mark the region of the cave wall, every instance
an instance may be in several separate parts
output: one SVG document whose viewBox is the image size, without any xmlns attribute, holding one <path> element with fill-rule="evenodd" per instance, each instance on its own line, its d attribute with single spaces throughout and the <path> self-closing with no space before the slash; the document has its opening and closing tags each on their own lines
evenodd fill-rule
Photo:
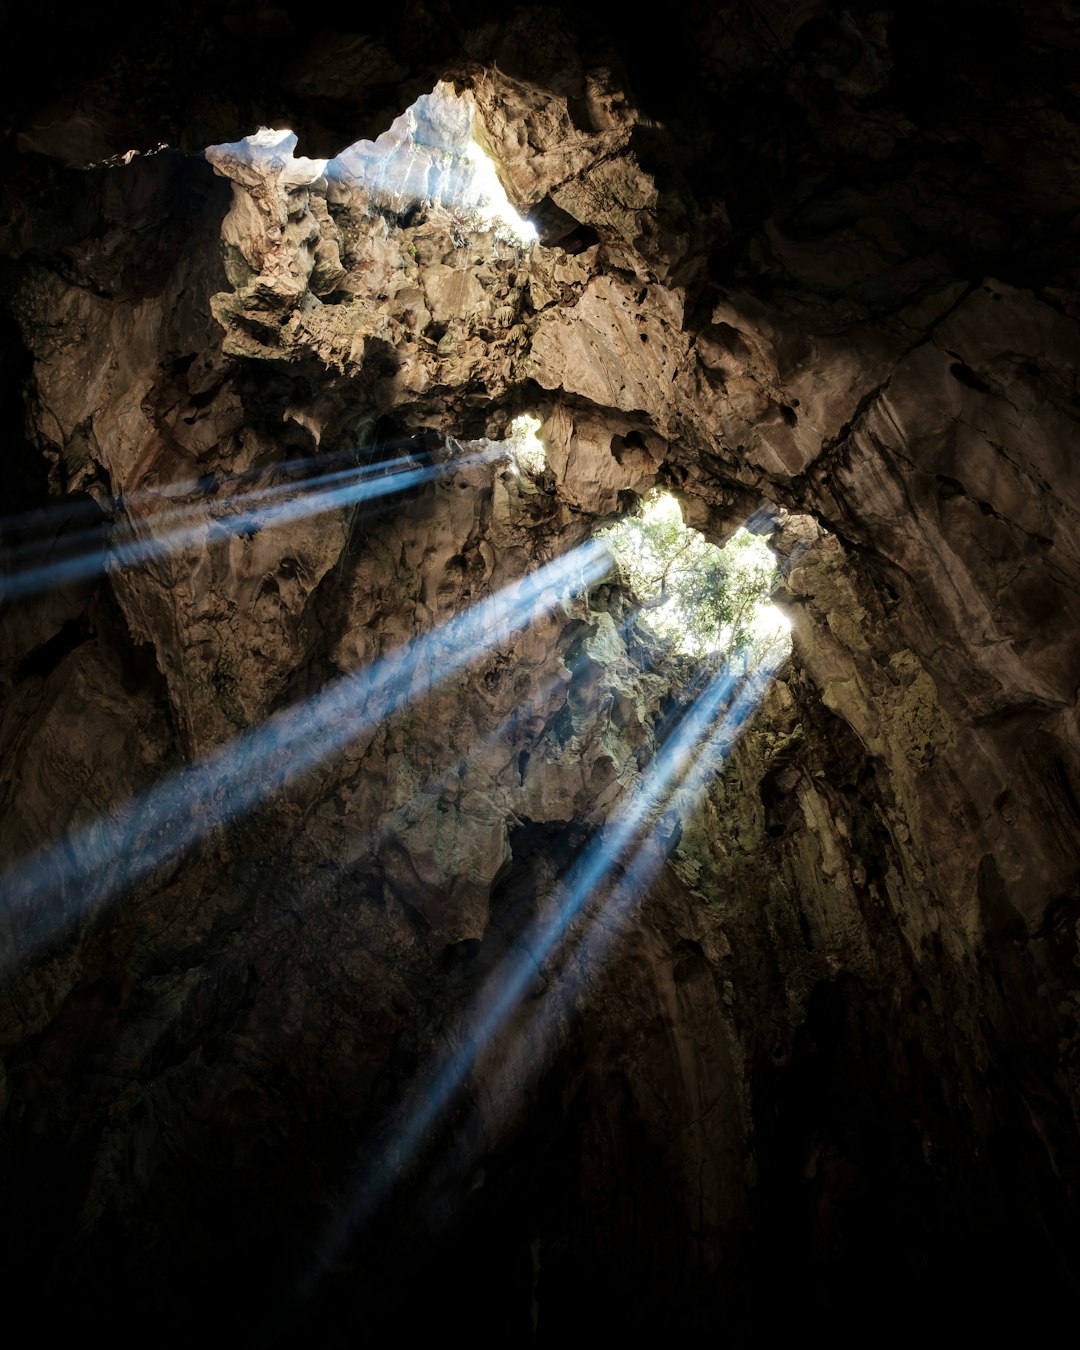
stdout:
<svg viewBox="0 0 1080 1350">
<path fill-rule="evenodd" d="M 1064 75 L 1076 38 L 1052 6 L 883 10 L 810 6 L 688 8 L 659 34 L 544 7 L 499 16 L 421 5 L 365 30 L 309 28 L 289 7 L 194 8 L 182 50 L 168 5 L 137 33 L 82 35 L 82 64 L 58 54 L 54 89 L 13 88 L 6 154 L 5 372 L 12 511 L 69 503 L 69 533 L 104 507 L 152 538 L 163 485 L 191 478 L 198 536 L 167 558 L 8 605 L 3 614 L 3 853 L 13 865 L 64 833 L 106 821 L 96 874 L 10 871 L 4 906 L 4 1270 L 59 1325 L 107 1324 L 129 1339 L 150 1316 L 178 1339 L 209 1326 L 269 1343 L 393 1326 L 433 1330 L 462 1308 L 478 1333 L 541 1342 L 578 1330 L 724 1329 L 746 1340 L 820 1319 L 847 1340 L 884 1304 L 894 1326 L 919 1326 L 933 1302 L 988 1330 L 1066 1305 L 1076 1291 L 1080 766 L 1077 725 L 1075 129 Z M 571 908 L 562 877 L 634 784 L 689 690 L 687 673 L 634 636 L 618 589 L 564 587 L 530 629 L 506 632 L 430 692 L 414 672 L 416 695 L 303 773 L 256 761 L 261 804 L 238 816 L 180 784 L 174 812 L 193 824 L 178 855 L 156 845 L 169 817 L 124 803 L 569 551 L 653 484 L 678 490 L 689 520 L 718 541 L 765 502 L 796 650 L 696 807 L 685 794 L 644 841 L 650 872 L 618 923 L 595 895 L 544 960 L 414 1165 L 400 1142 L 401 1107 L 436 1090 L 438 1064 L 468 1042 L 508 963 Z M 372 135 L 440 78 L 470 95 L 512 198 L 541 224 L 531 252 L 439 216 L 390 219 L 353 198 L 197 151 L 286 119 L 311 155 Z M 213 541 L 212 515 L 237 487 L 276 483 L 279 465 L 360 445 L 367 465 L 419 446 L 450 466 L 401 498 Z M 464 460 L 524 409 L 542 417 L 547 470 Z M 117 837 L 125 855 L 158 860 L 112 894 Z M 83 169 L 163 141 L 181 148 Z"/>
</svg>

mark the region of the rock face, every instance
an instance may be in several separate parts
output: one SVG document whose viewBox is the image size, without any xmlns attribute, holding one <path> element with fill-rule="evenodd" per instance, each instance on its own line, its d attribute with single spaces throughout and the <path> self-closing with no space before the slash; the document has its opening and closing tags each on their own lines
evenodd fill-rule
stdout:
<svg viewBox="0 0 1080 1350">
<path fill-rule="evenodd" d="M 55 1331 L 101 1325 L 119 1342 L 216 1337 L 273 1345 L 442 1329 L 454 1315 L 489 1341 L 551 1344 L 590 1333 L 719 1331 L 748 1344 L 822 1320 L 845 1342 L 880 1324 L 920 1331 L 939 1309 L 982 1331 L 1065 1313 L 1077 1293 L 1080 1165 L 1080 624 L 1075 129 L 1065 78 L 1077 39 L 1050 4 L 972 8 L 961 42 L 940 13 L 812 5 L 677 9 L 663 34 L 628 32 L 619 13 L 585 23 L 557 6 L 468 15 L 421 4 L 367 32 L 319 32 L 289 7 L 185 7 L 199 62 L 177 55 L 170 6 L 114 47 L 89 38 L 65 88 L 23 95 L 6 149 L 4 403 L 8 469 L 2 711 L 4 1264 L 13 1300 Z M 655 650 L 589 546 L 592 534 L 657 484 L 679 494 L 688 521 L 719 542 L 753 513 L 768 521 L 796 649 L 777 679 L 727 712 L 675 792 L 651 789 L 712 686 L 686 661 Z M 243 147 L 260 123 L 290 124 L 313 155 L 379 135 L 441 79 L 541 238 L 530 249 L 444 200 L 415 206 L 307 157 L 278 132 Z M 500 439 L 521 411 L 540 417 L 547 465 L 531 467 Z"/>
</svg>

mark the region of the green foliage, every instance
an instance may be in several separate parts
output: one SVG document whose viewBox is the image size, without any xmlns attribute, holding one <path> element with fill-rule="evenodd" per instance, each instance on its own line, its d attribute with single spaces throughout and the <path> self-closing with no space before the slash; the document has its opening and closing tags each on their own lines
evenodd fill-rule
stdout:
<svg viewBox="0 0 1080 1350">
<path fill-rule="evenodd" d="M 675 649 L 691 655 L 712 654 L 723 660 L 738 655 L 753 663 L 780 661 L 790 647 L 787 622 L 768 601 L 777 564 L 765 541 L 741 528 L 722 549 L 708 543 L 700 533 L 684 525 L 677 501 L 668 493 L 655 493 L 640 515 L 627 517 L 600 534 L 615 557 L 624 583 L 641 609 L 641 620 L 656 636 Z"/>
</svg>

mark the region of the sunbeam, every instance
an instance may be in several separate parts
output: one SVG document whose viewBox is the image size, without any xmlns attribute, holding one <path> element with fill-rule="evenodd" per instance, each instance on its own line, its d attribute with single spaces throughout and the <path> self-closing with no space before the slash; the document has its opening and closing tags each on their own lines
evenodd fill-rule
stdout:
<svg viewBox="0 0 1080 1350">
<path fill-rule="evenodd" d="M 512 744 L 517 729 L 529 718 L 541 714 L 558 687 L 565 687 L 568 677 L 557 675 L 547 681 L 522 705 L 516 707 L 486 734 L 483 740 L 469 749 L 467 760 L 463 757 L 418 788 L 407 801 L 403 802 L 375 829 L 350 836 L 346 847 L 335 859 L 347 867 L 350 861 L 374 855 L 378 849 L 392 838 L 413 805 L 425 797 L 438 796 L 459 777 L 466 763 L 482 762 L 494 749 Z M 329 882 L 321 870 L 316 878 L 304 887 L 300 894 L 291 897 L 287 908 L 256 929 L 240 938 L 234 947 L 221 953 L 215 960 L 212 968 L 217 974 L 228 968 L 240 967 L 257 956 L 283 929 L 302 922 L 309 908 L 320 901 L 328 884 L 332 887 L 338 885 L 339 877 Z"/>
<path fill-rule="evenodd" d="M 527 626 L 534 617 L 557 606 L 565 592 L 596 585 L 610 570 L 610 557 L 600 544 L 588 543 L 545 565 L 444 624 L 420 636 L 353 675 L 343 677 L 305 703 L 274 716 L 194 766 L 170 775 L 127 806 L 119 819 L 100 819 L 16 865 L 4 879 L 5 903 L 17 939 L 4 961 L 33 951 L 203 838 L 208 832 L 244 815 L 288 779 L 309 771 L 361 734 Z"/>
<path fill-rule="evenodd" d="M 176 498 L 197 496 L 200 501 L 208 501 L 221 485 L 214 472 L 206 472 L 197 478 L 177 478 L 119 493 L 96 493 L 85 499 L 68 498 L 11 516 L 0 516 L 0 535 L 27 535 L 33 531 L 50 531 L 60 524 L 78 517 L 89 517 L 98 522 L 104 513 L 145 506 L 156 509 Z M 318 455 L 301 455 L 294 459 L 283 459 L 228 471 L 228 486 L 231 491 L 269 475 L 297 474 L 297 486 L 338 466 L 351 467 L 361 472 L 373 472 L 389 465 L 393 460 L 372 461 L 375 455 L 416 446 L 416 436 L 406 436 L 369 445 L 352 445 L 345 450 L 320 451 Z M 430 459 L 432 451 L 414 450 L 401 459 Z M 36 547 L 36 540 L 13 546 L 5 556 Z M 51 541 L 41 540 L 43 548 Z"/>
<path fill-rule="evenodd" d="M 398 1179 L 410 1168 L 436 1124 L 451 1109 L 494 1037 L 522 1001 L 543 965 L 565 941 L 578 946 L 578 965 L 599 961 L 634 900 L 643 894 L 660 859 L 650 837 L 637 848 L 608 897 L 598 901 L 583 933 L 575 936 L 572 928 L 589 904 L 601 894 L 633 840 L 650 831 L 650 825 L 681 788 L 697 796 L 761 698 L 776 670 L 771 665 L 749 670 L 741 661 L 716 673 L 668 733 L 647 771 L 560 881 L 561 900 L 556 920 L 536 919 L 521 936 L 457 1026 L 458 1046 L 442 1065 L 432 1066 L 394 1113 L 385 1130 L 386 1146 L 366 1169 L 348 1204 L 325 1235 L 316 1266 L 296 1291 L 301 1300 L 310 1293 L 361 1224 L 379 1208 Z"/>
<path fill-rule="evenodd" d="M 108 567 L 126 569 L 140 566 L 186 549 L 204 547 L 230 535 L 249 534 L 271 526 L 282 526 L 307 517 L 376 500 L 424 484 L 450 473 L 489 462 L 504 452 L 496 446 L 435 465 L 419 465 L 408 459 L 340 470 L 306 482 L 277 484 L 239 496 L 212 499 L 217 511 L 207 515 L 204 504 L 195 504 L 137 519 L 140 526 L 165 524 L 165 531 L 143 538 L 136 533 L 134 520 L 103 540 L 100 531 L 85 532 L 95 545 L 69 556 L 14 571 L 0 580 L 0 602 L 11 602 L 92 578 Z M 0 568 L 8 559 L 0 556 Z"/>
<path fill-rule="evenodd" d="M 738 676 L 726 675 L 718 686 L 716 679 L 676 725 L 654 762 L 657 780 L 650 784 L 648 803 L 640 811 L 635 807 L 617 825 L 617 839 L 611 843 L 608 865 L 599 869 L 595 862 L 587 864 L 587 874 L 571 891 L 568 903 L 569 918 L 558 926 L 565 933 L 571 920 L 582 912 L 591 895 L 590 882 L 601 889 L 629 841 L 643 832 L 650 817 L 656 817 L 682 798 L 688 809 L 696 802 L 709 779 L 717 773 L 740 732 L 759 705 L 778 667 L 765 663 Z M 598 909 L 578 944 L 579 961 L 582 966 L 595 965 L 629 914 L 634 900 L 641 898 L 662 858 L 651 829 L 628 862 L 621 868 L 621 876 Z M 544 956 L 554 949 L 562 933 L 556 932 Z"/>
<path fill-rule="evenodd" d="M 213 473 L 207 472 L 195 478 L 170 480 L 115 494 L 95 492 L 87 499 L 64 498 L 48 505 L 17 514 L 0 516 L 0 537 L 10 534 L 22 535 L 39 529 L 45 531 L 76 517 L 87 516 L 97 519 L 105 512 L 117 513 L 134 506 L 160 507 L 163 502 L 198 494 L 200 500 L 210 499 L 221 485 Z M 373 454 L 404 449 L 416 443 L 414 436 L 368 446 L 356 446 L 336 451 L 325 451 L 293 459 L 260 463 L 228 474 L 228 486 L 233 492 L 243 485 L 268 476 L 292 475 L 295 482 L 315 469 L 312 478 L 338 466 L 351 466 L 363 472 L 375 470 L 392 462 L 371 463 Z M 15 546 L 9 552 L 35 547 L 33 542 Z M 417 450 L 410 457 L 430 457 L 431 452 Z"/>
<path fill-rule="evenodd" d="M 288 495 L 290 491 L 300 493 L 347 480 L 367 477 L 381 470 L 393 471 L 397 464 L 415 467 L 415 461 L 410 456 L 399 461 L 370 466 L 353 465 L 349 468 L 252 488 L 218 495 L 206 488 L 200 500 L 168 505 L 169 497 L 145 490 L 112 499 L 106 504 L 91 502 L 78 504 L 95 513 L 97 519 L 94 527 L 75 533 L 17 544 L 0 552 L 0 571 L 14 573 L 24 569 L 31 570 L 34 562 L 58 548 L 72 551 L 74 555 L 93 554 L 99 567 L 106 547 L 102 539 L 103 530 L 111 529 L 112 533 L 108 548 L 115 549 L 135 537 L 133 523 L 173 528 L 187 521 L 206 521 L 209 508 L 231 508 L 240 505 L 245 509 L 253 509 Z M 118 515 L 145 505 L 152 508 L 144 514 L 140 512 L 131 519 L 108 520 L 100 514 L 107 507 Z M 180 484 L 172 496 L 191 495 L 196 484 Z"/>
</svg>

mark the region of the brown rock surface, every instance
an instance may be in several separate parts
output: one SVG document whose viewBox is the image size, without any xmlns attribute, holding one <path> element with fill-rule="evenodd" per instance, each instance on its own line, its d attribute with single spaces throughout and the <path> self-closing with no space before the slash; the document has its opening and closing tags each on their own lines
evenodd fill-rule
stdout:
<svg viewBox="0 0 1080 1350">
<path fill-rule="evenodd" d="M 1046 1325 L 1077 1296 L 1080 1162 L 1080 555 L 1078 551 L 1075 32 L 1053 4 L 871 9 L 824 4 L 677 6 L 660 30 L 632 31 L 621 11 L 416 5 L 337 34 L 292 6 L 163 6 L 126 34 L 70 29 L 46 88 L 13 78 L 5 127 L 5 548 L 21 548 L 32 525 L 54 562 L 78 528 L 123 532 L 140 547 L 182 528 L 176 547 L 6 603 L 0 668 L 4 1264 L 11 1308 L 52 1331 L 107 1327 L 114 1342 L 336 1343 L 463 1327 L 493 1344 L 700 1331 L 748 1344 L 818 1325 L 844 1344 L 956 1317 L 973 1333 Z M 572 569 L 519 612 L 490 604 L 659 484 L 679 492 L 689 520 L 718 541 L 764 505 L 796 651 L 697 795 L 687 788 L 631 832 L 611 887 L 570 883 L 618 824 L 695 687 L 693 671 L 642 636 L 616 583 Z M 540 223 L 541 243 L 526 249 L 443 207 L 395 213 L 288 156 L 262 174 L 226 148 L 262 124 L 293 126 L 308 157 L 375 135 L 441 78 L 469 98 L 510 197 Z M 492 444 L 522 410 L 541 418 L 547 467 L 532 471 Z M 387 487 L 396 468 L 406 489 L 310 508 L 311 474 Z M 471 612 L 493 616 L 460 656 L 452 637 Z M 242 518 L 245 492 L 273 503 L 256 523 Z M 462 1068 L 460 1090 L 443 1102 L 445 1064 Z"/>
</svg>

